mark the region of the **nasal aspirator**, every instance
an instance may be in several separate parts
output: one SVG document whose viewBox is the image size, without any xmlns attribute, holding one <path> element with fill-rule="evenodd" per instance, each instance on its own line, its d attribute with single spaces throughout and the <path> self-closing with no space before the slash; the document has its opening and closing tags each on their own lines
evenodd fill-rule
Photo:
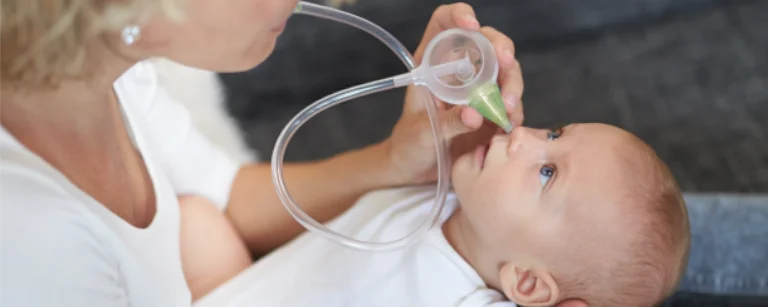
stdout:
<svg viewBox="0 0 768 307">
<path fill-rule="evenodd" d="M 405 74 L 393 77 L 396 87 L 412 84 L 426 86 L 432 94 L 443 101 L 456 105 L 467 105 L 476 110 L 484 117 L 499 126 L 508 134 L 513 128 L 510 123 L 497 81 L 499 68 L 496 54 L 491 42 L 479 33 L 456 28 L 443 31 L 430 41 L 426 49 L 420 66 Z"/>
<path fill-rule="evenodd" d="M 476 110 L 483 116 L 508 132 L 512 131 L 496 80 L 499 68 L 497 58 L 492 43 L 479 33 L 460 29 L 451 29 L 440 33 L 427 45 L 421 64 L 417 66 L 413 57 L 404 45 L 383 28 L 365 19 L 350 13 L 304 1 L 299 1 L 293 13 L 313 16 L 346 24 L 368 33 L 386 45 L 405 65 L 409 72 L 401 75 L 379 79 L 338 91 L 314 102 L 296 114 L 286 125 L 276 140 L 271 159 L 272 178 L 278 196 L 286 209 L 296 221 L 313 233 L 350 248 L 376 252 L 384 252 L 403 248 L 418 241 L 432 229 L 439 227 L 444 206 L 450 186 L 450 158 L 445 141 L 442 137 L 435 97 L 447 103 L 458 105 L 467 105 Z M 417 98 L 424 105 L 432 131 L 437 169 L 437 180 L 433 204 L 422 223 L 402 237 L 375 241 L 367 241 L 336 232 L 303 211 L 289 192 L 285 183 L 283 171 L 284 157 L 288 144 L 299 128 L 316 115 L 339 104 L 371 94 L 409 85 L 414 84 L 428 88 L 433 95 L 423 95 Z"/>
</svg>

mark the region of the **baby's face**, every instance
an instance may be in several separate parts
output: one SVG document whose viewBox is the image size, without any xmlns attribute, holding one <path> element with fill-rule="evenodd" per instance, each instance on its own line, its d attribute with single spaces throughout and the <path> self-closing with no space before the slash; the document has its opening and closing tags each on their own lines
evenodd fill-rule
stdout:
<svg viewBox="0 0 768 307">
<path fill-rule="evenodd" d="M 524 246 L 528 251 L 537 246 L 543 249 L 562 247 L 574 238 L 586 236 L 588 231 L 612 231 L 607 228 L 622 222 L 622 218 L 615 206 L 611 206 L 626 190 L 626 174 L 622 174 L 621 159 L 631 159 L 635 143 L 631 142 L 632 136 L 623 130 L 604 124 L 573 124 L 556 131 L 518 127 L 509 135 L 501 134 L 494 137 L 488 148 L 480 147 L 473 153 L 467 154 L 457 160 L 452 171 L 452 181 L 464 215 L 482 241 L 491 246 Z M 518 252 L 511 250 L 503 252 Z"/>
</svg>

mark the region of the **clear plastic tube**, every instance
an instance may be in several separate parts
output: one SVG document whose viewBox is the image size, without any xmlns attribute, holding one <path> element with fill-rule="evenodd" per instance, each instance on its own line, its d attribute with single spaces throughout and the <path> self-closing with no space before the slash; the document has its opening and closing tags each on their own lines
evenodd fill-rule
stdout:
<svg viewBox="0 0 768 307">
<path fill-rule="evenodd" d="M 327 96 L 313 103 L 294 116 L 278 137 L 272 155 L 272 177 L 279 197 L 288 211 L 302 226 L 315 233 L 340 244 L 357 249 L 373 251 L 388 251 L 405 247 L 417 241 L 431 229 L 437 226 L 445 201 L 449 185 L 449 162 L 445 144 L 440 135 L 440 128 L 437 121 L 437 111 L 432 97 L 424 87 L 416 87 L 426 108 L 433 134 L 438 172 L 436 193 L 434 205 L 423 223 L 411 233 L 402 238 L 381 242 L 367 242 L 339 234 L 313 219 L 298 206 L 288 191 L 284 181 L 283 170 L 284 155 L 289 142 L 299 128 L 318 113 L 349 100 L 401 86 L 403 84 L 395 84 L 395 77 L 390 77 L 349 88 Z M 302 1 L 299 1 L 294 13 L 309 15 L 340 22 L 360 29 L 374 36 L 390 48 L 401 60 L 410 71 L 416 68 L 415 62 L 409 51 L 392 35 L 374 23 L 352 14 L 331 8 Z"/>
</svg>

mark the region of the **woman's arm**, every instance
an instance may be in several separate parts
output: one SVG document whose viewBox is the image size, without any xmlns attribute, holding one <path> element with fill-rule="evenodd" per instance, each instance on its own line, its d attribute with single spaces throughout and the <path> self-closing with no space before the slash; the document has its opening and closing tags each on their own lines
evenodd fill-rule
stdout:
<svg viewBox="0 0 768 307">
<path fill-rule="evenodd" d="M 436 179 L 436 165 L 434 142 L 426 112 L 421 102 L 425 91 L 417 91 L 410 86 L 406 93 L 404 110 L 390 137 L 384 142 L 364 149 L 343 154 L 321 162 L 286 165 L 284 171 L 287 186 L 293 197 L 305 212 L 322 223 L 335 217 L 351 206 L 358 197 L 371 190 L 406 184 L 425 183 Z M 254 165 L 243 168 L 235 178 L 227 209 L 228 215 L 253 252 L 257 254 L 268 252 L 284 243 L 303 231 L 303 227 L 295 221 L 283 207 L 274 190 L 269 165 Z M 514 45 L 508 37 L 492 28 L 481 26 L 474 16 L 473 8 L 463 2 L 451 5 L 444 5 L 436 10 L 427 26 L 422 42 L 413 57 L 419 62 L 427 43 L 442 30 L 456 27 L 478 31 L 491 40 L 499 57 L 499 77 L 502 94 L 506 101 L 510 119 L 515 125 L 520 125 L 522 120 L 522 110 L 520 99 L 523 89 L 520 67 L 514 57 Z M 441 138 L 449 143 L 455 136 L 478 131 L 484 123 L 482 116 L 468 107 L 453 107 L 440 102 L 438 108 L 438 123 L 441 127 Z M 474 144 L 486 143 L 490 136 L 474 135 Z M 462 147 L 474 148 L 470 142 Z"/>
<path fill-rule="evenodd" d="M 284 176 L 286 185 L 293 198 L 302 209 L 319 222 L 325 222 L 337 216 L 346 210 L 361 196 L 371 190 L 399 185 L 403 182 L 388 163 L 388 142 L 383 142 L 362 149 L 346 152 L 326 160 L 316 162 L 284 164 Z M 267 253 L 292 239 L 305 230 L 290 216 L 278 197 L 273 185 L 270 164 L 252 164 L 241 168 L 234 181 L 226 213 L 253 253 L 257 255 Z"/>
</svg>

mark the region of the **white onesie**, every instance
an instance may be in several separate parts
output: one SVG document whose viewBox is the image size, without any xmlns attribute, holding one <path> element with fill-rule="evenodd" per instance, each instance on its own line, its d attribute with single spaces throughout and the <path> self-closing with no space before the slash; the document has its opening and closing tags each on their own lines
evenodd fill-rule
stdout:
<svg viewBox="0 0 768 307">
<path fill-rule="evenodd" d="M 402 250 L 375 253 L 354 250 L 329 241 L 315 234 L 307 233 L 259 261 L 250 268 L 197 303 L 195 307 L 212 306 L 229 306 L 233 307 L 258 306 L 368 307 L 489 306 L 516 306 L 504 299 L 503 295 L 486 287 L 480 275 L 451 247 L 440 228 L 436 227 L 419 243 Z M 347 212 L 328 224 L 332 229 L 359 239 L 380 241 L 396 239 L 412 231 L 422 222 L 434 203 L 434 188 L 414 187 L 374 192 L 366 196 Z M 449 217 L 457 205 L 456 197 L 450 193 L 440 223 Z"/>
</svg>

